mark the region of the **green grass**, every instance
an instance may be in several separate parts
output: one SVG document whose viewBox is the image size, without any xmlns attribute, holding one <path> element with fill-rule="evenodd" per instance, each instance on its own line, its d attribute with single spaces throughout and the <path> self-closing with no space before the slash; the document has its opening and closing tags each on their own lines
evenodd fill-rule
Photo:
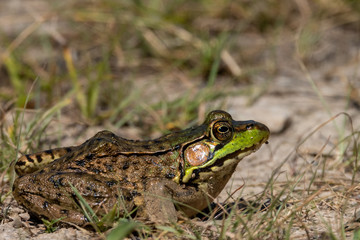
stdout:
<svg viewBox="0 0 360 240">
<path fill-rule="evenodd" d="M 46 232 L 50 233 L 54 232 L 59 228 L 55 225 L 63 219 L 61 218 L 53 220 L 50 221 L 45 219 L 42 219 L 43 223 L 44 224 L 46 228 Z"/>
</svg>

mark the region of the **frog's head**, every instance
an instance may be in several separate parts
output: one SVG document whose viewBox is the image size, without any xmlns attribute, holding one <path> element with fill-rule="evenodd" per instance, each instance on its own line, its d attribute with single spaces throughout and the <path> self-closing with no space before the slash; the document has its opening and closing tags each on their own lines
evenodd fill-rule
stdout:
<svg viewBox="0 0 360 240">
<path fill-rule="evenodd" d="M 203 125 L 206 126 L 205 138 L 202 139 L 187 146 L 184 150 L 184 157 L 185 163 L 183 175 L 181 180 L 184 184 L 190 181 L 197 182 L 205 181 L 207 179 L 199 179 L 199 173 L 204 176 L 210 176 L 214 172 L 221 171 L 223 166 L 231 164 L 234 165 L 229 174 L 231 175 L 237 164 L 241 159 L 260 148 L 260 146 L 268 140 L 270 132 L 268 128 L 264 124 L 253 121 L 234 121 L 231 116 L 231 115 L 223 111 L 217 110 L 209 113 Z M 223 168 L 228 170 L 230 168 Z"/>
</svg>

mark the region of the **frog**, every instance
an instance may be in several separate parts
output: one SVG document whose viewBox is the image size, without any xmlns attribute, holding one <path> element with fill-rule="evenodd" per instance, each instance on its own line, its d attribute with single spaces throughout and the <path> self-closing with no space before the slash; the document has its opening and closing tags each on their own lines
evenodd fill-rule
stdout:
<svg viewBox="0 0 360 240">
<path fill-rule="evenodd" d="M 167 223 L 176 222 L 179 216 L 193 217 L 207 207 L 221 192 L 233 174 L 239 162 L 245 157 L 258 150 L 264 143 L 268 143 L 270 131 L 266 125 L 252 120 L 240 121 L 235 121 L 229 113 L 221 110 L 216 110 L 209 112 L 203 124 L 179 131 L 173 132 L 153 140 L 128 140 L 106 130 L 101 131 L 80 145 L 76 146 L 57 148 L 21 156 L 15 164 L 15 170 L 18 176 L 14 181 L 12 193 L 17 202 L 25 207 L 34 217 L 52 220 L 59 219 L 63 222 L 85 227 L 91 220 L 81 207 L 80 195 L 100 218 L 116 208 L 118 216 L 133 216 L 137 218 L 157 223 Z"/>
</svg>

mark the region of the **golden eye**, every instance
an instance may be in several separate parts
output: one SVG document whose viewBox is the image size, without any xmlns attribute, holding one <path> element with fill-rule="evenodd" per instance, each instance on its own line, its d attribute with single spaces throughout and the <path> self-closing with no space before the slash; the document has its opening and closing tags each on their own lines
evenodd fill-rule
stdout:
<svg viewBox="0 0 360 240">
<path fill-rule="evenodd" d="M 232 126 L 227 122 L 218 122 L 214 124 L 213 129 L 213 136 L 219 141 L 227 141 L 231 139 L 233 133 Z"/>
</svg>

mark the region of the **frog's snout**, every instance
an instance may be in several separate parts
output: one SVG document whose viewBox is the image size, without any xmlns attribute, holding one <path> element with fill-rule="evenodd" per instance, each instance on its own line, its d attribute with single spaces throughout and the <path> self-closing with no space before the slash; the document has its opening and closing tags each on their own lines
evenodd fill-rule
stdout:
<svg viewBox="0 0 360 240">
<path fill-rule="evenodd" d="M 270 135 L 270 131 L 268 127 L 266 125 L 259 122 L 254 122 L 254 128 L 255 128 L 260 131 L 262 136 L 263 136 L 263 139 L 258 143 L 261 145 L 265 143 L 266 144 L 268 144 L 268 140 Z"/>
<path fill-rule="evenodd" d="M 262 131 L 267 132 L 269 133 L 268 136 L 270 133 L 270 131 L 268 127 L 266 125 L 259 122 L 255 122 L 255 124 L 256 128 Z"/>
</svg>

